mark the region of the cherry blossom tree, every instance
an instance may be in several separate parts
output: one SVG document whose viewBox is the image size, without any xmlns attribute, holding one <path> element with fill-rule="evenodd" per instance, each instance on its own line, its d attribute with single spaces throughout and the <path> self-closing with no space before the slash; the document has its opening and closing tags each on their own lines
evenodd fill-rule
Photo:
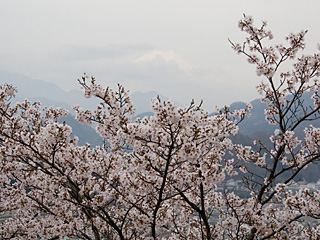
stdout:
<svg viewBox="0 0 320 240">
<path fill-rule="evenodd" d="M 320 54 L 316 53 L 312 55 L 301 55 L 297 57 L 298 52 L 305 48 L 305 36 L 308 31 L 302 31 L 296 34 L 291 33 L 286 37 L 287 45 L 267 45 L 265 41 L 273 38 L 272 32 L 266 29 L 267 23 L 263 22 L 260 28 L 254 26 L 252 17 L 246 15 L 239 23 L 239 28 L 249 35 L 242 44 L 231 42 L 233 49 L 239 54 L 245 55 L 250 63 L 256 66 L 257 75 L 265 77 L 256 88 L 262 97 L 261 101 L 266 104 L 265 117 L 269 124 L 276 125 L 276 131 L 269 137 L 274 146 L 270 147 L 258 139 L 255 143 L 260 150 L 255 152 L 249 147 L 239 145 L 234 148 L 240 161 L 236 164 L 245 172 L 244 178 L 247 189 L 251 191 L 252 198 L 247 200 L 239 200 L 236 207 L 232 207 L 232 213 L 236 219 L 235 226 L 247 225 L 250 233 L 246 235 L 248 239 L 320 239 L 320 228 L 318 222 L 310 219 L 319 219 L 320 207 L 319 190 L 302 189 L 298 191 L 294 191 L 287 189 L 294 178 L 298 177 L 301 171 L 313 163 L 320 160 L 320 129 L 310 125 L 311 121 L 319 119 L 320 102 L 319 97 L 319 76 Z M 298 139 L 294 132 L 303 126 L 305 126 L 303 139 Z M 256 166 L 255 171 L 260 167 L 260 177 L 247 167 L 250 163 Z M 293 69 L 289 71 L 282 70 L 285 62 L 293 63 Z M 313 100 L 313 106 L 305 105 L 305 98 L 309 95 Z M 234 234 L 238 239 L 238 230 Z"/>
<path fill-rule="evenodd" d="M 219 228 L 213 228 L 209 221 L 213 213 L 224 206 L 223 194 L 216 191 L 217 185 L 223 181 L 226 174 L 234 174 L 232 164 L 220 164 L 226 150 L 233 147 L 229 134 L 235 134 L 238 129 L 233 118 L 245 116 L 246 111 L 225 112 L 212 116 L 193 103 L 185 108 L 175 106 L 171 101 L 161 103 L 159 99 L 152 100 L 154 117 L 132 120 L 133 106 L 127 93 L 121 85 L 117 91 L 104 89 L 93 80 L 87 84 L 85 76 L 80 83 L 85 90 L 85 95 L 98 97 L 102 100 L 96 111 L 83 110 L 76 105 L 77 119 L 83 123 L 97 122 L 97 132 L 106 139 L 107 144 L 101 147 L 77 146 L 77 138 L 70 139 L 71 128 L 65 124 L 57 123 L 58 118 L 68 114 L 66 110 L 47 108 L 42 109 L 38 103 L 33 104 L 27 101 L 11 106 L 7 101 L 15 95 L 15 90 L 11 85 L 5 84 L 1 86 L 1 181 L 2 186 L 1 195 L 2 211 L 11 212 L 14 217 L 1 224 L 1 235 L 2 239 L 19 238 L 33 238 L 56 239 L 63 236 L 91 239 L 155 239 L 169 234 L 171 238 L 196 238 L 200 236 L 209 239 L 218 233 Z"/>
<path fill-rule="evenodd" d="M 258 84 L 258 90 L 266 104 L 266 120 L 278 127 L 270 138 L 273 143 L 272 149 L 257 139 L 256 148 L 234 144 L 230 138 L 238 132 L 237 124 L 247 116 L 251 106 L 232 112 L 226 107 L 211 115 L 192 101 L 188 107 L 178 107 L 172 101 L 163 102 L 157 98 L 151 101 L 153 116 L 134 119 L 134 106 L 126 90 L 119 84 L 117 90 L 101 87 L 92 76 L 85 75 L 79 82 L 85 93 L 85 97 L 94 97 L 101 100 L 95 111 L 83 109 L 79 106 L 74 106 L 78 121 L 84 124 L 96 123 L 96 130 L 105 140 L 104 146 L 78 146 L 78 138 L 71 138 L 72 128 L 66 124 L 57 122 L 59 118 L 68 115 L 67 110 L 42 107 L 39 103 L 32 103 L 28 100 L 14 105 L 10 103 L 17 91 L 11 84 L 2 84 L 0 88 L 0 198 L 0 214 L 10 213 L 12 217 L 0 223 L 0 239 L 59 239 L 68 238 L 91 239 L 272 239 L 319 239 L 320 226 L 315 222 L 320 216 L 320 192 L 307 189 L 292 191 L 288 189 L 290 183 L 303 169 L 319 160 L 320 130 L 311 125 L 304 130 L 305 139 L 297 139 L 295 132 L 303 123 L 318 119 L 320 106 L 318 76 L 319 54 L 296 57 L 299 50 L 303 50 L 305 33 L 291 34 L 287 38 L 288 46 L 279 45 L 264 47 L 265 40 L 273 38 L 271 32 L 266 30 L 265 21 L 259 29 L 253 25 L 253 18 L 245 16 L 239 23 L 239 28 L 249 34 L 244 44 L 231 43 L 233 48 L 240 54 L 247 56 L 249 62 L 256 66 L 258 75 L 264 76 L 266 80 Z M 217 188 L 227 179 L 231 178 L 240 173 L 249 196 L 243 197 L 232 191 L 222 191 Z M 292 71 L 279 73 L 280 65 L 289 60 L 295 61 Z M 303 98 L 306 92 L 313 92 L 314 106 L 304 106 Z M 263 175 L 254 174 L 257 167 Z"/>
</svg>

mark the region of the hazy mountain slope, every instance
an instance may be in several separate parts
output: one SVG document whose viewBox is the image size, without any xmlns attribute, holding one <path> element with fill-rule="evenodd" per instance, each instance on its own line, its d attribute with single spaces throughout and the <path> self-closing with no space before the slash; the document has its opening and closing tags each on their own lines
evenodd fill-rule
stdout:
<svg viewBox="0 0 320 240">
<path fill-rule="evenodd" d="M 79 86 L 79 90 L 74 90 L 67 92 L 58 86 L 52 83 L 47 82 L 40 80 L 36 80 L 20 74 L 11 73 L 0 71 L 0 83 L 8 82 L 12 84 L 18 88 L 18 93 L 16 99 L 17 101 L 21 101 L 27 98 L 33 101 L 40 101 L 43 105 L 54 106 L 56 107 L 59 106 L 69 110 L 70 110 L 73 115 L 73 112 L 70 105 L 78 104 L 82 107 L 88 109 L 95 109 L 100 100 L 93 98 L 88 99 L 84 98 L 84 94 L 80 89 L 80 84 Z M 160 96 L 162 101 L 166 101 L 169 99 L 154 91 L 144 93 L 140 92 L 133 93 L 131 96 L 132 99 L 136 108 L 136 114 L 140 114 L 146 112 L 150 112 L 150 105 L 151 99 Z M 79 84 L 75 79 L 75 85 Z"/>
<path fill-rule="evenodd" d="M 79 104 L 85 108 L 94 109 L 98 102 L 96 99 L 87 99 L 83 97 L 83 92 L 79 90 L 74 90 L 67 92 L 58 86 L 52 83 L 47 82 L 40 80 L 33 79 L 23 75 L 11 73 L 0 71 L 0 84 L 5 82 L 13 84 L 18 90 L 17 101 L 25 100 L 23 99 L 27 98 L 33 101 L 40 101 L 44 105 L 55 106 L 59 106 L 71 110 L 71 105 L 75 104 Z M 75 79 L 75 85 L 78 83 Z"/>
<path fill-rule="evenodd" d="M 40 80 L 35 80 L 22 75 L 2 72 L 0 72 L 0 83 L 8 82 L 18 87 L 19 92 L 16 100 L 21 101 L 27 98 L 33 101 L 40 101 L 43 106 L 48 106 L 61 107 L 70 110 L 70 104 L 78 104 L 84 108 L 95 109 L 98 101 L 95 99 L 85 99 L 81 90 L 74 90 L 67 92 L 52 83 L 48 83 Z M 272 147 L 269 137 L 273 133 L 275 126 L 269 124 L 265 121 L 264 110 L 266 106 L 257 99 L 251 102 L 253 108 L 251 112 L 251 117 L 245 119 L 239 125 L 240 133 L 232 138 L 235 143 L 246 145 L 252 145 L 253 140 L 260 140 L 265 143 L 267 147 Z M 73 131 L 73 136 L 79 136 L 79 146 L 89 142 L 92 146 L 102 145 L 102 140 L 92 127 L 78 123 L 71 114 L 69 116 L 59 121 L 64 121 L 72 127 Z M 156 91 L 144 93 L 138 92 L 132 94 L 131 96 L 137 109 L 137 117 L 151 116 L 150 105 L 150 100 L 159 95 Z M 313 183 L 319 179 L 318 174 L 320 170 L 320 164 L 314 164 L 313 166 L 306 169 L 301 173 L 300 178 Z M 303 129 L 310 124 L 320 128 L 320 120 L 306 123 L 297 129 L 296 135 L 303 140 Z M 230 110 L 245 108 L 246 104 L 243 102 L 236 102 L 230 105 Z M 308 93 L 303 100 L 306 106 L 311 105 L 312 101 Z M 168 97 L 160 96 L 162 101 L 168 101 Z M 70 112 L 74 114 L 72 110 Z"/>
<path fill-rule="evenodd" d="M 246 117 L 239 125 L 239 130 L 241 134 L 247 135 L 251 135 L 257 132 L 261 132 L 259 133 L 265 132 L 269 134 L 274 132 L 276 125 L 269 125 L 265 119 L 264 111 L 267 106 L 258 99 L 254 99 L 256 100 L 251 101 L 252 107 L 253 107 L 250 113 L 252 117 Z M 296 129 L 296 135 L 302 137 L 303 129 L 307 127 L 311 124 L 317 127 L 320 127 L 320 120 L 318 121 L 305 122 Z M 311 98 L 311 94 L 307 92 L 303 97 L 302 101 L 303 101 L 304 106 L 309 106 L 313 105 L 313 101 Z M 235 102 L 230 105 L 230 109 L 233 110 L 238 109 L 245 108 L 246 104 L 243 102 Z M 299 111 L 302 113 L 302 110 Z"/>
<path fill-rule="evenodd" d="M 94 129 L 88 125 L 84 125 L 79 123 L 75 118 L 75 117 L 71 115 L 67 115 L 69 116 L 59 119 L 59 122 L 64 122 L 72 127 L 72 137 L 77 136 L 79 139 L 79 145 L 84 145 L 88 143 L 93 147 L 98 146 L 102 146 L 103 142 L 102 138 L 98 135 Z"/>
<path fill-rule="evenodd" d="M 168 101 L 169 99 L 168 97 L 161 95 L 158 92 L 154 91 L 151 91 L 143 93 L 141 92 L 136 92 L 130 95 L 133 102 L 137 109 L 136 110 L 136 115 L 145 114 L 143 113 L 150 114 L 151 110 L 150 103 L 151 105 L 151 99 L 158 97 L 159 97 L 161 101 Z M 176 105 L 181 106 L 181 104 L 171 99 Z"/>
</svg>

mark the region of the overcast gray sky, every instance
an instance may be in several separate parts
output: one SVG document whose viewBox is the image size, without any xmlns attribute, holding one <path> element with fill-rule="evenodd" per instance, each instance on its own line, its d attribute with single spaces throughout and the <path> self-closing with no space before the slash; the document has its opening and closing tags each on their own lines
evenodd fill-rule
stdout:
<svg viewBox="0 0 320 240">
<path fill-rule="evenodd" d="M 266 20 L 274 33 L 276 42 L 282 42 L 287 33 L 308 29 L 307 42 L 309 51 L 316 49 L 316 43 L 320 43 L 319 21 L 320 23 L 320 2 L 315 0 L 298 1 L 294 0 L 220 0 L 158 0 L 106 0 L 102 1 L 62 0 L 49 1 L 45 0 L 0 0 L 0 70 L 23 74 L 33 78 L 55 83 L 66 90 L 79 89 L 76 80 L 85 72 L 96 76 L 97 81 L 105 85 L 115 86 L 119 82 L 132 92 L 154 90 L 186 105 L 192 97 L 197 100 L 204 99 L 206 108 L 212 109 L 216 105 L 220 106 L 236 101 L 250 101 L 257 97 L 255 87 L 260 79 L 256 77 L 254 67 L 247 64 L 246 59 L 232 51 L 227 39 L 229 38 L 236 42 L 241 41 L 245 36 L 237 29 L 237 23 L 244 13 L 252 15 L 257 23 Z"/>
</svg>

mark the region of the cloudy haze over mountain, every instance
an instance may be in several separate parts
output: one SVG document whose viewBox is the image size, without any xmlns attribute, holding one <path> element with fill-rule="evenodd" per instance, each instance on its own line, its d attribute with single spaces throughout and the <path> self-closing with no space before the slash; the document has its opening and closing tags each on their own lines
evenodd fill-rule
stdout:
<svg viewBox="0 0 320 240">
<path fill-rule="evenodd" d="M 320 41 L 318 26 L 320 15 L 318 14 L 319 2 L 314 0 L 300 2 L 287 0 L 277 1 L 273 0 L 213 1 L 209 0 L 199 1 L 166 0 L 158 1 L 143 0 L 131 1 L 127 0 L 121 1 L 92 1 L 72 0 L 64 1 L 22 0 L 10 1 L 0 0 L 1 5 L 0 10 L 0 70 L 24 75 L 32 78 L 54 83 L 67 91 L 79 88 L 76 80 L 85 72 L 95 75 L 100 84 L 114 86 L 120 82 L 133 92 L 140 92 L 156 91 L 183 104 L 187 104 L 194 97 L 196 101 L 205 100 L 204 106 L 212 111 L 215 105 L 229 104 L 235 101 L 249 101 L 257 97 L 255 86 L 258 80 L 253 67 L 248 65 L 244 57 L 239 57 L 231 50 L 228 38 L 240 42 L 244 36 L 237 28 L 237 21 L 241 18 L 243 13 L 254 16 L 257 23 L 267 19 L 270 29 L 274 30 L 275 40 L 282 41 L 287 33 L 308 29 L 307 42 L 309 51 L 316 49 L 316 43 Z M 7 80 L 0 75 L 0 83 Z"/>
</svg>

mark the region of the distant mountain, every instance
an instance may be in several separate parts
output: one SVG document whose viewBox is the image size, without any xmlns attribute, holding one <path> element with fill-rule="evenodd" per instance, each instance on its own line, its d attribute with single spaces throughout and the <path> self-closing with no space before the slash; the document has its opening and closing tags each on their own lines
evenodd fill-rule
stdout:
<svg viewBox="0 0 320 240">
<path fill-rule="evenodd" d="M 0 71 L 0 83 L 5 82 L 11 83 L 17 87 L 19 91 L 17 96 L 16 101 L 21 101 L 27 98 L 33 101 L 39 101 L 44 105 L 48 106 L 61 107 L 67 109 L 74 115 L 71 105 L 75 104 L 79 104 L 81 107 L 89 109 L 95 109 L 99 101 L 93 98 L 87 99 L 83 97 L 83 93 L 79 90 L 74 90 L 67 92 L 62 89 L 53 83 L 33 79 L 23 75 Z M 258 132 L 261 135 L 269 134 L 274 131 L 275 127 L 276 126 L 270 125 L 266 122 L 264 114 L 265 104 L 258 99 L 251 101 L 253 108 L 251 111 L 251 117 L 246 119 L 239 124 L 240 133 L 247 136 L 254 135 Z M 132 100 L 136 109 L 136 117 L 148 116 L 152 115 L 150 104 L 151 99 L 159 96 L 162 101 L 169 101 L 168 97 L 161 95 L 154 91 L 144 93 L 140 92 L 136 92 L 131 95 Z M 230 105 L 230 110 L 245 108 L 246 104 L 243 102 L 235 102 Z M 311 94 L 306 93 L 303 101 L 306 106 L 312 105 Z M 297 130 L 301 131 L 311 123 L 306 123 L 306 124 L 302 126 Z M 312 123 L 317 127 L 320 123 Z"/>
<path fill-rule="evenodd" d="M 257 131 L 273 132 L 275 128 L 275 126 L 273 125 L 269 125 L 267 121 L 265 119 L 264 111 L 266 107 L 267 106 L 258 99 L 254 99 L 256 100 L 251 101 L 252 109 L 250 113 L 251 115 L 250 117 L 246 117 L 239 125 L 239 132 L 245 135 L 249 135 L 252 134 Z M 244 108 L 246 107 L 246 103 L 242 102 L 237 102 L 230 105 L 230 109 L 233 110 Z"/>
<path fill-rule="evenodd" d="M 270 135 L 271 131 L 273 133 L 277 125 L 270 125 L 265 119 L 264 111 L 266 108 L 266 104 L 262 103 L 259 99 L 257 99 L 250 102 L 253 108 L 250 113 L 252 117 L 246 117 L 239 125 L 239 133 L 246 135 L 257 135 L 256 132 L 259 132 L 259 135 L 267 133 Z M 320 127 L 320 121 L 315 121 L 309 122 L 307 121 L 300 125 L 296 130 L 297 137 L 302 137 L 303 130 L 311 124 L 316 127 Z M 313 106 L 313 101 L 311 98 L 311 93 L 306 92 L 301 100 L 305 106 Z M 230 110 L 245 108 L 246 104 L 243 102 L 237 102 L 230 105 Z M 302 112 L 302 108 L 298 112 Z"/>
<path fill-rule="evenodd" d="M 44 105 L 52 106 L 57 107 L 62 107 L 72 112 L 71 105 L 78 104 L 85 108 L 91 109 L 95 108 L 98 102 L 96 99 L 87 99 L 83 97 L 83 93 L 79 90 L 74 90 L 67 92 L 58 86 L 56 84 L 30 78 L 26 76 L 18 74 L 0 71 L 0 83 L 6 82 L 12 84 L 18 88 L 18 93 L 15 101 L 20 101 L 26 98 L 32 101 L 40 101 Z"/>
<path fill-rule="evenodd" d="M 32 101 L 39 101 L 46 106 L 62 107 L 71 111 L 70 104 L 78 104 L 84 108 L 95 109 L 98 101 L 95 99 L 85 99 L 81 90 L 74 90 L 67 92 L 62 89 L 55 84 L 33 79 L 22 75 L 3 72 L 0 71 L 0 83 L 6 82 L 11 83 L 17 87 L 19 91 L 16 101 L 20 101 L 26 98 Z M 239 134 L 231 137 L 234 143 L 240 143 L 244 145 L 249 145 L 255 148 L 252 144 L 253 140 L 261 140 L 266 146 L 273 147 L 269 139 L 271 132 L 272 134 L 276 126 L 270 125 L 266 122 L 264 114 L 265 104 L 257 99 L 251 102 L 253 108 L 251 111 L 251 117 L 244 119 L 239 125 Z M 103 142 L 102 138 L 97 134 L 93 128 L 87 125 L 83 125 L 76 121 L 74 116 L 70 115 L 59 120 L 64 121 L 73 128 L 72 136 L 79 136 L 79 145 L 83 145 L 89 142 L 91 146 L 101 145 Z M 145 93 L 137 92 L 131 95 L 134 104 L 137 109 L 137 114 L 135 117 L 153 116 L 150 107 L 150 100 L 159 95 L 156 91 L 153 91 Z M 320 164 L 314 164 L 301 173 L 300 178 L 304 179 L 309 182 L 314 182 L 318 180 L 318 174 L 320 171 Z M 311 124 L 316 127 L 320 127 L 320 120 L 306 123 L 297 129 L 297 136 L 302 139 L 302 133 L 304 128 Z M 246 108 L 245 102 L 235 102 L 230 105 L 231 110 Z M 305 106 L 312 105 L 311 95 L 307 93 L 304 99 L 303 99 Z M 168 98 L 160 95 L 161 101 L 168 101 Z"/>
<path fill-rule="evenodd" d="M 88 143 L 93 147 L 97 146 L 101 146 L 103 144 L 103 140 L 96 132 L 93 128 L 88 125 L 84 125 L 80 123 L 76 120 L 74 116 L 70 115 L 66 117 L 61 118 L 60 117 L 59 122 L 64 122 L 70 126 L 72 127 L 72 137 L 77 136 L 79 139 L 79 145 L 84 145 Z"/>
<path fill-rule="evenodd" d="M 99 101 L 93 98 L 88 99 L 84 98 L 83 92 L 79 90 L 74 90 L 67 92 L 58 86 L 56 84 L 30 78 L 26 76 L 19 74 L 11 73 L 0 71 L 0 83 L 8 82 L 12 84 L 18 88 L 18 93 L 15 101 L 21 101 L 27 98 L 32 101 L 40 101 L 42 104 L 47 106 L 62 107 L 72 112 L 71 105 L 78 104 L 82 107 L 88 109 L 95 109 Z M 163 101 L 167 101 L 168 98 L 154 91 L 144 93 L 140 92 L 133 93 L 131 96 L 132 99 L 136 108 L 136 114 L 140 114 L 146 112 L 150 112 L 150 102 L 152 98 L 159 96 Z"/>
<path fill-rule="evenodd" d="M 33 102 L 40 102 L 44 106 L 62 107 L 63 108 L 69 110 L 70 114 L 66 118 L 62 118 L 61 121 L 64 121 L 73 128 L 73 136 L 79 136 L 79 145 L 84 145 L 85 143 L 89 143 L 93 146 L 100 145 L 102 144 L 102 138 L 97 134 L 93 128 L 87 125 L 83 125 L 76 121 L 73 115 L 75 114 L 70 105 L 78 104 L 85 109 L 90 109 L 94 110 L 99 102 L 97 99 L 92 98 L 88 99 L 84 98 L 82 90 L 74 90 L 67 92 L 62 89 L 58 86 L 56 84 L 30 78 L 24 75 L 0 71 L 0 84 L 5 82 L 13 84 L 18 89 L 18 93 L 15 99 L 15 102 L 23 101 L 26 98 Z M 166 101 L 169 99 L 154 91 L 150 92 L 144 93 L 139 92 L 132 94 L 132 98 L 136 108 L 137 108 L 137 114 L 143 114 L 140 116 L 150 115 L 150 103 L 151 99 L 159 95 L 162 100 Z"/>
<path fill-rule="evenodd" d="M 133 102 L 135 107 L 137 108 L 136 111 L 136 115 L 141 114 L 149 112 L 150 114 L 151 110 L 151 106 L 150 108 L 151 100 L 151 99 L 155 98 L 159 96 L 162 101 L 167 101 L 170 99 L 154 91 L 150 91 L 145 93 L 140 92 L 136 92 L 131 95 L 131 98 Z"/>
<path fill-rule="evenodd" d="M 136 92 L 131 95 L 131 98 L 133 102 L 135 107 L 137 108 L 136 111 L 136 116 L 134 117 L 139 117 L 148 116 L 152 115 L 151 104 L 151 99 L 159 97 L 162 102 L 167 102 L 168 100 L 172 100 L 176 105 L 180 106 L 183 105 L 167 97 L 162 95 L 155 91 L 150 91 L 148 92 L 143 92 L 145 93 L 140 92 Z"/>
</svg>

